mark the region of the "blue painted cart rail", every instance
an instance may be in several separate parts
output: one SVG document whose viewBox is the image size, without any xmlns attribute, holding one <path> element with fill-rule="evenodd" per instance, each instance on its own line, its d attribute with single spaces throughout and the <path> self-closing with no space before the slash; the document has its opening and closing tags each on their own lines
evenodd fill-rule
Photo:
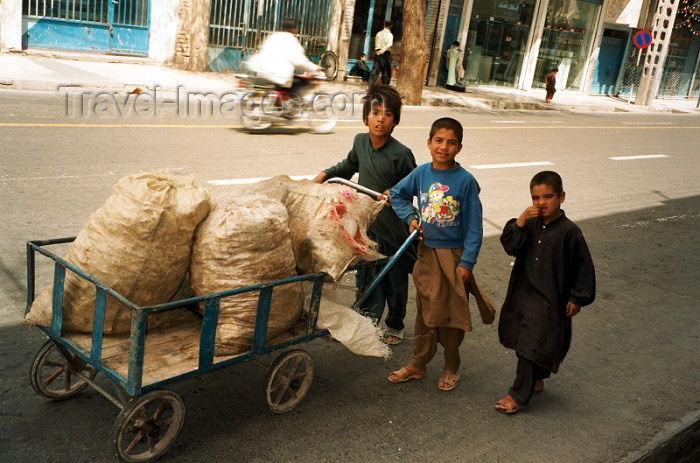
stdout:
<svg viewBox="0 0 700 463">
<path fill-rule="evenodd" d="M 134 396 L 176 381 L 237 363 L 296 344 L 310 341 L 316 338 L 328 335 L 328 331 L 317 329 L 318 314 L 322 287 L 326 275 L 322 273 L 309 274 L 181 300 L 153 306 L 138 306 L 105 284 L 64 259 L 44 248 L 50 245 L 73 242 L 75 237 L 27 242 L 27 300 L 26 313 L 30 309 L 35 297 L 35 258 L 36 252 L 54 261 L 52 318 L 50 327 L 38 327 L 57 344 L 95 369 L 123 388 L 128 395 Z M 170 310 L 183 310 L 199 302 L 204 304 L 199 349 L 198 367 L 192 371 L 146 385 L 142 384 L 147 323 L 149 315 Z M 214 345 L 221 298 L 253 291 L 260 291 L 252 347 L 250 351 L 219 362 L 214 362 Z M 313 284 L 304 333 L 273 346 L 267 344 L 267 324 L 273 290 L 277 286 L 310 280 Z M 62 333 L 64 283 L 66 270 L 73 272 L 81 278 L 91 282 L 96 287 L 96 294 L 90 352 Z M 102 362 L 102 350 L 107 294 L 131 310 L 131 326 L 128 373 L 125 377 Z"/>
</svg>

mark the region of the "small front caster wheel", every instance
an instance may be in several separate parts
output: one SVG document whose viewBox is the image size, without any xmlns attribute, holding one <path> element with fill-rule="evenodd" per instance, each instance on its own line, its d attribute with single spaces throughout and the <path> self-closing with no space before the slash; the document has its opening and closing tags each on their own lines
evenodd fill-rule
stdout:
<svg viewBox="0 0 700 463">
<path fill-rule="evenodd" d="M 128 463 L 137 463 L 153 461 L 167 451 L 178 435 L 183 425 L 185 413 L 184 403 L 178 395 L 170 391 L 162 390 L 155 390 L 147 393 L 133 401 L 124 408 L 114 422 L 112 429 L 112 449 L 116 456 L 121 460 Z"/>
<path fill-rule="evenodd" d="M 312 358 L 305 350 L 292 350 L 279 355 L 273 363 L 268 371 L 266 392 L 268 405 L 273 412 L 281 414 L 293 410 L 307 394 L 313 380 L 314 370 L 314 364 Z"/>
<path fill-rule="evenodd" d="M 53 400 L 65 400 L 78 394 L 87 387 L 88 383 L 75 373 L 79 373 L 92 380 L 97 373 L 95 369 L 74 356 L 70 357 L 70 362 L 56 346 L 53 341 L 48 340 L 40 349 L 35 357 L 30 370 L 30 381 L 33 389 L 39 394 Z"/>
</svg>

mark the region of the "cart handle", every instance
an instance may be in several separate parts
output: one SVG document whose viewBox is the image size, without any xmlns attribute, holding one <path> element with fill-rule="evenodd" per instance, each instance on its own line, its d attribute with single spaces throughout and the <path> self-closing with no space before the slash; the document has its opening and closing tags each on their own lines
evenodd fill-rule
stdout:
<svg viewBox="0 0 700 463">
<path fill-rule="evenodd" d="M 351 187 L 358 191 L 366 194 L 370 196 L 375 199 L 377 199 L 381 196 L 384 196 L 383 193 L 380 193 L 368 188 L 346 179 L 339 177 L 334 177 L 327 180 L 326 183 L 338 183 L 346 185 Z"/>
</svg>

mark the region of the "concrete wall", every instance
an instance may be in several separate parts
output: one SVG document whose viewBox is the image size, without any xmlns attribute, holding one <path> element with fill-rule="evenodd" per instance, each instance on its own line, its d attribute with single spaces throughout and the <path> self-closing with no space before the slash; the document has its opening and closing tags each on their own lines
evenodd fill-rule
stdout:
<svg viewBox="0 0 700 463">
<path fill-rule="evenodd" d="M 635 28 L 639 22 L 640 18 L 640 13 L 644 4 L 647 3 L 643 0 L 608 0 L 606 3 L 607 9 L 604 16 L 604 22 L 611 24 L 626 25 Z"/>
<path fill-rule="evenodd" d="M 149 41 L 149 57 L 163 64 L 173 64 L 175 54 L 177 34 L 179 27 L 178 7 L 182 0 L 159 0 L 151 2 L 150 34 Z"/>
<path fill-rule="evenodd" d="M 6 52 L 12 50 L 22 50 L 22 9 L 20 0 L 0 0 L 0 52 Z"/>
</svg>

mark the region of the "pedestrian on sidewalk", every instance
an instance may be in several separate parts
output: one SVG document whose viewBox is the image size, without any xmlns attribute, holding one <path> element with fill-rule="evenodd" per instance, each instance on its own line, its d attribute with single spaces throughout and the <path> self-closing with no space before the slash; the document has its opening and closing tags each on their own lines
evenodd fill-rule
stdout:
<svg viewBox="0 0 700 463">
<path fill-rule="evenodd" d="M 532 202 L 517 218 L 510 219 L 505 226 L 500 239 L 506 254 L 516 257 L 506 296 L 500 315 L 498 332 L 501 344 L 507 348 L 515 350 L 518 359 L 515 379 L 506 396 L 496 402 L 494 408 L 503 413 L 510 414 L 521 410 L 530 400 L 534 392 L 543 392 L 544 380 L 557 371 L 570 346 L 572 334 L 572 317 L 579 313 L 581 307 L 593 303 L 596 291 L 595 270 L 589 250 L 580 228 L 566 216 L 561 206 L 565 198 L 561 176 L 555 172 L 543 171 L 534 176 L 529 184 Z"/>
<path fill-rule="evenodd" d="M 460 58 L 463 52 L 462 52 L 459 41 L 454 41 L 451 47 L 447 50 L 445 55 L 447 67 L 447 72 L 448 70 L 446 85 L 448 88 L 456 85 L 459 78 L 457 69 L 458 65 L 461 66 L 462 61 Z"/>
<path fill-rule="evenodd" d="M 391 33 L 392 21 L 388 20 L 384 24 L 384 29 L 377 33 L 375 37 L 375 57 L 373 67 L 369 79 L 369 85 L 372 86 L 381 77 L 381 83 L 386 85 L 390 84 L 391 78 L 391 68 L 392 58 L 390 49 L 393 44 L 393 34 Z"/>
<path fill-rule="evenodd" d="M 545 81 L 546 95 L 545 102 L 550 103 L 556 91 L 556 77 L 558 72 L 558 68 L 554 68 L 553 70 L 546 75 L 544 79 Z"/>
<path fill-rule="evenodd" d="M 439 118 L 432 125 L 427 143 L 433 162 L 421 165 L 391 190 L 392 207 L 409 226 L 409 231 L 419 230 L 422 234 L 418 250 L 418 259 L 412 272 L 417 293 L 416 300 L 417 310 L 411 359 L 407 365 L 389 374 L 388 380 L 394 384 L 424 378 L 429 361 L 434 357 L 439 342 L 444 348 L 444 366 L 438 382 L 438 389 L 445 391 L 453 390 L 458 385 L 460 361 L 459 349 L 466 331 L 471 331 L 471 322 L 468 304 L 467 286 L 473 283 L 472 271 L 481 247 L 483 237 L 482 208 L 479 196 L 480 188 L 475 178 L 454 160 L 462 148 L 463 128 L 459 122 L 451 118 Z M 414 197 L 418 200 L 419 213 L 413 207 Z"/>
<path fill-rule="evenodd" d="M 393 129 L 400 123 L 402 101 L 396 89 L 388 85 L 379 84 L 371 87 L 364 99 L 363 110 L 363 120 L 369 131 L 355 136 L 352 148 L 344 160 L 318 174 L 312 181 L 319 183 L 333 177 L 350 179 L 355 173 L 359 173 L 358 183 L 382 194 L 388 200 L 389 190 L 412 171 L 417 165 L 412 151 L 392 136 Z M 388 309 L 385 321 L 384 341 L 393 346 L 402 342 L 404 330 L 404 321 L 408 299 L 408 275 L 412 270 L 416 259 L 414 249 L 409 247 L 406 253 L 388 273 L 365 303 L 360 309 L 380 324 L 386 305 Z M 393 255 L 409 236 L 407 227 L 390 207 L 386 207 L 379 214 L 368 230 L 369 237 L 378 243 L 378 251 L 385 255 Z M 364 281 L 358 281 L 358 290 L 365 291 L 380 271 L 376 267 L 366 271 Z"/>
</svg>

